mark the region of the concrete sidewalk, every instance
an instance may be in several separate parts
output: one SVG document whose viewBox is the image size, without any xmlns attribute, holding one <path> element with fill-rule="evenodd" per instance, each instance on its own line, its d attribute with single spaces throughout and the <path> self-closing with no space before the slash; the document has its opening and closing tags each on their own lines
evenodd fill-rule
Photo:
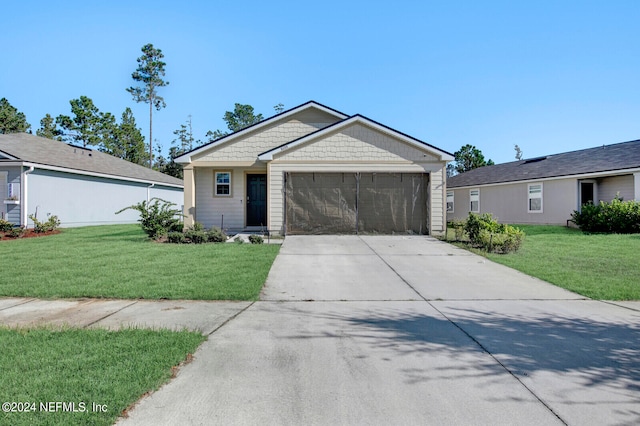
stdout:
<svg viewBox="0 0 640 426">
<path fill-rule="evenodd" d="M 94 327 L 113 329 L 125 327 L 181 330 L 185 329 L 200 332 L 205 335 L 209 335 L 231 318 L 249 306 L 251 302 L 235 302 L 172 300 L 149 301 L 145 300 L 116 300 L 94 299 L 59 300 L 45 300 L 29 298 L 1 298 L 0 303 L 0 324 L 12 327 L 30 327 L 43 325 L 61 327 L 67 326 L 85 328 Z"/>
</svg>

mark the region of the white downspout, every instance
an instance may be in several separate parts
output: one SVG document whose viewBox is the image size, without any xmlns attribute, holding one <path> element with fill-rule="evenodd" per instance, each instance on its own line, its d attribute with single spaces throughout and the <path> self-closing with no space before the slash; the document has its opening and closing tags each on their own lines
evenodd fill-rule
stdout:
<svg viewBox="0 0 640 426">
<path fill-rule="evenodd" d="M 34 166 L 30 166 L 29 169 L 23 172 L 21 182 L 21 218 L 20 225 L 25 227 L 27 227 L 28 211 L 28 205 L 27 201 L 28 197 L 27 188 L 27 175 L 34 171 Z"/>
<path fill-rule="evenodd" d="M 155 185 L 155 183 L 151 183 L 151 185 L 147 187 L 147 203 L 149 203 L 150 199 L 150 193 L 151 187 L 152 189 Z"/>
</svg>

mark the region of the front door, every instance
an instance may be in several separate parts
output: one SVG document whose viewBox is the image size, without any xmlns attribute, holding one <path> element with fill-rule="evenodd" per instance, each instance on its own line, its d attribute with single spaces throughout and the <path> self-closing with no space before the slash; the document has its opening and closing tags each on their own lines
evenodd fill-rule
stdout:
<svg viewBox="0 0 640 426">
<path fill-rule="evenodd" d="M 266 174 L 249 174 L 247 177 L 247 184 L 246 215 L 246 226 L 266 226 L 267 206 L 267 178 Z"/>
<path fill-rule="evenodd" d="M 595 191 L 594 182 L 582 181 L 580 184 L 580 206 L 589 203 L 595 203 Z"/>
</svg>

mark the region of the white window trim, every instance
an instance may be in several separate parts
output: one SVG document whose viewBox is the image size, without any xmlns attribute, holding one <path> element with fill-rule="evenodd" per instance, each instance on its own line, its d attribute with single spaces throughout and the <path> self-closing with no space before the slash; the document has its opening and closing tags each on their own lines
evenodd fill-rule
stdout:
<svg viewBox="0 0 640 426">
<path fill-rule="evenodd" d="M 455 195 L 454 191 L 450 190 L 452 191 L 446 191 L 446 212 L 449 213 L 454 213 L 455 202 Z M 451 201 L 451 208 L 449 211 L 449 204 Z"/>
<path fill-rule="evenodd" d="M 479 213 L 480 211 L 480 189 L 478 188 L 474 188 L 469 190 L 469 211 L 473 213 Z M 473 201 L 477 201 L 477 210 L 472 210 L 472 203 Z M 477 191 L 477 196 L 472 196 L 472 192 L 474 192 Z"/>
<path fill-rule="evenodd" d="M 543 183 L 542 182 L 538 183 L 527 184 L 527 213 L 543 213 L 544 204 L 543 199 L 544 201 L 543 194 Z M 531 207 L 531 199 L 540 198 L 540 210 L 531 210 L 530 205 Z M 540 186 L 540 193 L 534 193 L 535 196 L 532 196 L 531 189 L 534 186 Z"/>
<path fill-rule="evenodd" d="M 232 197 L 232 171 L 226 170 L 218 170 L 214 171 L 213 182 L 214 186 L 213 195 L 215 197 Z M 222 174 L 224 173 L 229 175 L 229 184 L 218 184 L 217 178 L 218 174 Z M 218 186 L 224 186 L 229 185 L 229 194 L 218 194 Z"/>
</svg>

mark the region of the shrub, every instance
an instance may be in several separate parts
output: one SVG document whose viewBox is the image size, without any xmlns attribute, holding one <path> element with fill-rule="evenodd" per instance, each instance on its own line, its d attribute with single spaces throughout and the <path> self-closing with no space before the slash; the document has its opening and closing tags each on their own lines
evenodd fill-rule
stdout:
<svg viewBox="0 0 640 426">
<path fill-rule="evenodd" d="M 178 232 L 172 231 L 174 232 L 169 232 L 167 235 L 167 242 L 175 244 L 182 244 L 186 242 L 185 236 L 183 232 Z"/>
<path fill-rule="evenodd" d="M 190 240 L 191 243 L 197 244 L 201 244 L 206 242 L 207 240 L 207 236 L 205 232 L 201 230 L 198 230 L 190 229 L 184 232 L 184 237 L 189 240 Z"/>
<path fill-rule="evenodd" d="M 501 253 L 508 253 L 513 251 L 517 251 L 520 247 L 524 238 L 524 232 L 518 228 L 507 225 L 501 225 L 499 232 L 493 233 L 485 229 L 481 230 L 479 236 L 479 241 L 482 247 L 490 252 Z"/>
<path fill-rule="evenodd" d="M 589 203 L 583 205 L 580 212 L 574 211 L 571 216 L 575 224 L 584 232 L 623 233 L 623 234 L 636 233 L 640 233 L 640 202 L 636 201 L 623 201 L 621 198 L 617 197 L 610 202 L 601 202 L 597 204 Z"/>
<path fill-rule="evenodd" d="M 467 233 L 472 244 L 480 244 L 480 230 L 486 230 L 490 232 L 496 232 L 500 224 L 494 219 L 490 213 L 484 213 L 480 215 L 472 213 L 470 213 L 464 226 L 464 229 Z"/>
<path fill-rule="evenodd" d="M 263 244 L 264 240 L 262 236 L 256 235 L 250 235 L 248 238 L 251 244 Z"/>
<path fill-rule="evenodd" d="M 219 243 L 226 242 L 227 240 L 227 236 L 224 231 L 217 227 L 213 227 L 206 233 L 207 239 L 208 242 Z"/>
<path fill-rule="evenodd" d="M 13 229 L 13 225 L 8 221 L 3 219 L 0 219 L 0 232 L 8 232 L 12 230 Z"/>
<path fill-rule="evenodd" d="M 145 233 L 151 238 L 156 240 L 163 236 L 167 235 L 170 230 L 174 230 L 178 225 L 182 216 L 180 210 L 173 208 L 176 204 L 154 197 L 149 202 L 143 201 L 139 203 L 122 209 L 115 214 L 118 214 L 130 209 L 138 211 L 140 215 L 139 221 Z"/>
<path fill-rule="evenodd" d="M 43 233 L 53 231 L 57 229 L 60 225 L 60 221 L 57 216 L 53 215 L 49 216 L 46 222 L 40 222 L 35 215 L 29 215 L 29 218 L 33 221 L 34 225 L 34 232 L 39 233 Z"/>
<path fill-rule="evenodd" d="M 25 233 L 27 231 L 23 228 L 25 227 L 15 227 L 11 229 L 6 235 L 12 238 L 18 238 L 22 237 Z"/>
<path fill-rule="evenodd" d="M 488 213 L 479 215 L 470 213 L 464 228 L 469 236 L 470 241 L 473 246 L 479 247 L 491 252 L 502 253 L 507 253 L 513 251 L 517 251 L 521 245 L 525 235 L 523 231 L 518 228 L 505 224 L 501 224 Z"/>
</svg>

